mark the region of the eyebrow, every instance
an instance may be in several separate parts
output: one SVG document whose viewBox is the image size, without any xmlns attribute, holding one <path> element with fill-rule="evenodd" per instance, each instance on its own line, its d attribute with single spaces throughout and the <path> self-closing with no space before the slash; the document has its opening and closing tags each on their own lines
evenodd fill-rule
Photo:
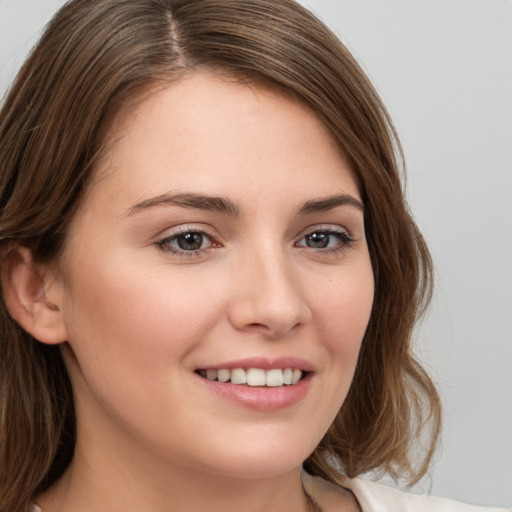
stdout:
<svg viewBox="0 0 512 512">
<path fill-rule="evenodd" d="M 300 207 L 298 213 L 303 214 L 326 211 L 341 206 L 350 206 L 356 208 L 364 213 L 364 206 L 362 202 L 353 196 L 345 194 L 339 194 L 323 198 L 320 198 L 308 201 Z"/>
<path fill-rule="evenodd" d="M 220 197 L 207 196 L 191 193 L 179 193 L 177 194 L 163 194 L 159 196 L 142 201 L 129 208 L 124 215 L 131 215 L 147 209 L 159 206 L 176 206 L 217 212 L 232 216 L 239 216 L 241 211 L 238 205 L 229 199 Z"/>
<path fill-rule="evenodd" d="M 241 212 L 241 208 L 230 199 L 221 197 L 208 196 L 192 193 L 183 193 L 173 194 L 167 193 L 159 196 L 141 201 L 128 209 L 123 216 L 128 216 L 152 208 L 160 206 L 175 206 L 216 212 L 231 216 L 240 216 Z M 343 194 L 340 194 L 311 200 L 309 200 L 299 207 L 297 214 L 299 215 L 330 210 L 340 206 L 351 206 L 363 212 L 364 212 L 364 206 L 362 202 L 351 195 Z"/>
</svg>

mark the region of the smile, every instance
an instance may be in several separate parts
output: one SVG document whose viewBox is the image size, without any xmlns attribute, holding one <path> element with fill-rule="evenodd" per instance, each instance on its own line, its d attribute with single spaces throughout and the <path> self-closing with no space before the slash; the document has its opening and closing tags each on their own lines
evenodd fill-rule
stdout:
<svg viewBox="0 0 512 512">
<path fill-rule="evenodd" d="M 196 371 L 200 376 L 211 381 L 216 381 L 224 383 L 230 382 L 237 385 L 245 385 L 255 387 L 278 387 L 295 385 L 305 376 L 306 372 L 296 368 L 271 369 L 267 370 L 260 368 L 235 368 L 233 369 L 203 369 Z"/>
</svg>

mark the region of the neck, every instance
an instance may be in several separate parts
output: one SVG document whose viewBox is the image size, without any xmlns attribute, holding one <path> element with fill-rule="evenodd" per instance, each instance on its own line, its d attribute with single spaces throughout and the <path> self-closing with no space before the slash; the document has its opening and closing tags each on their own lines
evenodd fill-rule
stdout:
<svg viewBox="0 0 512 512">
<path fill-rule="evenodd" d="M 304 512 L 312 509 L 302 488 L 301 467 L 270 477 L 240 477 L 169 464 L 163 465 L 154 463 L 150 466 L 99 463 L 82 453 L 78 448 L 72 464 L 64 476 L 51 488 L 36 500 L 44 512 L 83 512 L 93 510 L 108 510 L 112 512 L 138 512 L 142 510 L 153 512 L 183 511 L 192 512 L 224 512 L 228 510 L 243 510 L 247 512 L 281 512 L 285 511 Z"/>
</svg>

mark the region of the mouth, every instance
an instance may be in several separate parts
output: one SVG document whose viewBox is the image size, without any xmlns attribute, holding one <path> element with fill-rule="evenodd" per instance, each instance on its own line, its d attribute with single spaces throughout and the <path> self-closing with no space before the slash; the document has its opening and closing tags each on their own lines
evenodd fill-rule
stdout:
<svg viewBox="0 0 512 512">
<path fill-rule="evenodd" d="M 275 387 L 293 386 L 305 378 L 309 372 L 296 368 L 276 368 L 267 370 L 260 368 L 251 367 L 249 368 L 241 368 L 227 369 L 223 368 L 215 369 L 211 368 L 207 369 L 199 369 L 195 372 L 201 377 L 211 381 L 215 381 L 223 383 L 230 383 L 236 385 L 255 387 Z"/>
</svg>

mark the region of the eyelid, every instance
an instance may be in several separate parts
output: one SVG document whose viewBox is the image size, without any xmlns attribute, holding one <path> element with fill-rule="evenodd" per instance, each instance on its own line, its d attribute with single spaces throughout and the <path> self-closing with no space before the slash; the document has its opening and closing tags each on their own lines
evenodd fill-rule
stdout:
<svg viewBox="0 0 512 512">
<path fill-rule="evenodd" d="M 301 239 L 309 234 L 316 232 L 327 232 L 345 234 L 352 238 L 353 238 L 349 229 L 339 225 L 333 224 L 315 224 L 310 226 L 309 226 L 301 231 L 297 237 L 297 241 Z"/>
<path fill-rule="evenodd" d="M 316 225 L 310 226 L 301 232 L 294 244 L 298 248 L 306 250 L 316 254 L 321 254 L 326 256 L 338 254 L 342 253 L 350 247 L 355 242 L 355 238 L 350 233 L 348 229 L 339 225 L 327 224 Z M 325 233 L 329 235 L 338 235 L 338 242 L 336 245 L 329 247 L 320 247 L 316 248 L 300 243 L 309 235 L 311 235 L 315 233 Z"/>
<path fill-rule="evenodd" d="M 180 224 L 176 226 L 168 228 L 160 232 L 155 238 L 158 240 L 162 240 L 170 238 L 191 232 L 200 233 L 204 234 L 213 239 L 219 238 L 215 231 L 207 225 L 198 223 L 198 224 L 191 223 L 189 224 Z"/>
<path fill-rule="evenodd" d="M 221 245 L 217 240 L 217 236 L 210 232 L 213 231 L 204 225 L 183 224 L 164 231 L 158 236 L 155 244 L 165 253 L 184 258 L 199 257 L 204 254 L 213 247 L 220 247 Z M 182 235 L 188 234 L 189 233 L 197 233 L 206 237 L 210 240 L 211 244 L 207 247 L 194 250 L 183 250 L 174 247 L 167 243 L 168 242 Z"/>
</svg>

